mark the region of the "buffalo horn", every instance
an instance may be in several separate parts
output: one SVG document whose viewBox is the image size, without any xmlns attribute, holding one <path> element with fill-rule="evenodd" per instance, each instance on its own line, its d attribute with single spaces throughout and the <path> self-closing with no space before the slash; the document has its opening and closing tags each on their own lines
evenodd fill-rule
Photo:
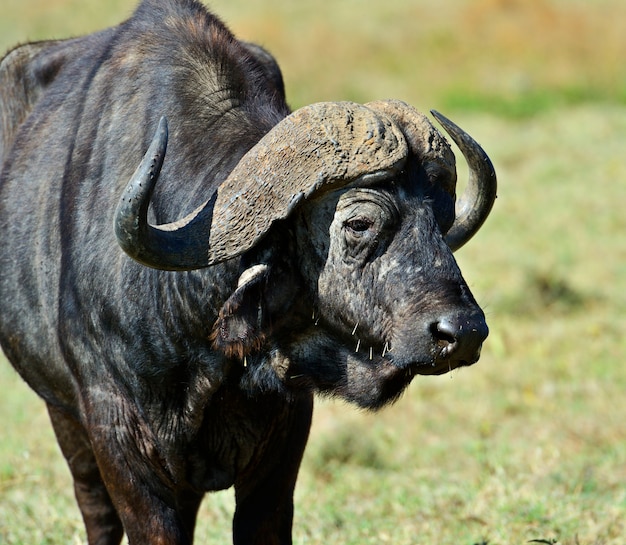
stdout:
<svg viewBox="0 0 626 545">
<path fill-rule="evenodd" d="M 147 215 L 151 195 L 162 165 L 167 142 L 167 124 L 162 118 L 151 145 L 127 186 L 116 211 L 115 230 L 120 245 L 130 256 L 147 266 L 168 270 L 190 270 L 205 267 L 238 256 L 251 248 L 267 233 L 273 222 L 285 218 L 305 199 L 353 183 L 368 185 L 390 177 L 403 167 L 408 153 L 408 148 L 402 132 L 388 117 L 359 104 L 345 102 L 316 103 L 297 110 L 277 124 L 244 156 L 211 198 L 186 217 L 174 223 L 156 226 L 148 224 Z"/>
<path fill-rule="evenodd" d="M 463 246 L 480 228 L 488 216 L 496 199 L 497 185 L 496 173 L 491 161 L 483 149 L 472 137 L 451 121 L 437 111 L 431 110 L 432 115 L 436 118 L 460 149 L 468 165 L 469 175 L 466 188 L 461 198 L 456 202 L 454 223 L 445 236 L 446 242 L 453 252 Z"/>
<path fill-rule="evenodd" d="M 433 116 L 438 120 L 460 149 L 469 166 L 469 181 L 463 194 L 456 203 L 454 223 L 445 236 L 446 242 L 453 251 L 464 245 L 480 228 L 490 212 L 496 197 L 497 182 L 495 172 L 491 161 L 479 144 L 458 126 L 436 111 L 432 111 Z M 445 162 L 454 168 L 454 158 L 448 144 L 426 117 L 411 106 L 399 100 L 387 100 L 368 103 L 366 106 L 389 116 L 402 130 L 413 154 L 421 161 L 437 160 Z"/>
</svg>

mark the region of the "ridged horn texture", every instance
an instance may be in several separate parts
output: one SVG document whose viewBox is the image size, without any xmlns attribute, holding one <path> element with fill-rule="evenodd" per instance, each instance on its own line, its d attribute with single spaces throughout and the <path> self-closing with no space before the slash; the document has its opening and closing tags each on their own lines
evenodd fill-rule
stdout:
<svg viewBox="0 0 626 545">
<path fill-rule="evenodd" d="M 147 266 L 167 270 L 190 270 L 205 267 L 238 256 L 251 248 L 267 233 L 273 222 L 287 217 L 303 200 L 349 184 L 368 185 L 390 177 L 403 167 L 408 154 L 407 144 L 400 128 L 387 117 L 359 104 L 344 102 L 314 104 L 297 110 L 275 126 L 244 156 L 211 198 L 186 217 L 171 224 L 152 226 L 147 221 L 148 206 L 164 158 L 167 141 L 167 124 L 162 118 L 151 145 L 123 194 L 116 212 L 115 231 L 121 247 L 132 257 Z"/>
<path fill-rule="evenodd" d="M 454 251 L 464 245 L 480 228 L 489 214 L 496 198 L 497 182 L 494 168 L 489 158 L 480 145 L 469 135 L 454 123 L 438 112 L 432 111 L 433 116 L 437 119 L 460 149 L 469 167 L 469 179 L 464 193 L 456 202 L 454 223 L 445 236 L 446 243 Z M 439 161 L 443 161 L 454 167 L 454 158 L 448 144 L 426 117 L 404 102 L 396 100 L 370 102 L 366 106 L 387 115 L 401 128 L 412 152 L 421 161 L 426 161 L 435 157 Z"/>
</svg>

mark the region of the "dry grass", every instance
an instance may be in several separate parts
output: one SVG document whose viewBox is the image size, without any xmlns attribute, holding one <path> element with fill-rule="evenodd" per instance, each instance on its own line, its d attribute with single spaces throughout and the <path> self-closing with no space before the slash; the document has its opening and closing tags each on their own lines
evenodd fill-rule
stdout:
<svg viewBox="0 0 626 545">
<path fill-rule="evenodd" d="M 347 2 L 270 0 L 257 2 L 212 2 L 239 34 L 269 46 L 282 63 L 294 106 L 323 99 L 372 99 L 391 96 L 407 99 L 421 108 L 456 106 L 455 119 L 479 139 L 493 158 L 500 178 L 499 200 L 485 228 L 457 257 L 473 290 L 487 311 L 491 332 L 479 365 L 448 376 L 416 379 L 406 396 L 391 408 L 371 416 L 339 403 L 320 403 L 298 486 L 295 544 L 375 544 L 512 545 L 539 539 L 564 545 L 622 545 L 626 529 L 626 432 L 623 424 L 626 344 L 626 217 L 621 210 L 626 199 L 624 151 L 626 143 L 626 77 L 620 55 L 626 48 L 626 34 L 622 30 L 626 6 L 621 0 L 578 1 L 516 0 L 443 1 L 438 3 L 391 0 L 376 5 Z M 0 367 L 2 438 L 0 445 L 0 542 L 12 545 L 78 543 L 83 539 L 80 517 L 73 503 L 68 473 L 57 450 L 42 406 L 3 363 Z M 85 0 L 79 3 L 4 0 L 0 13 L 0 39 L 4 45 L 20 39 L 72 33 L 101 26 L 130 11 L 132 2 L 118 0 L 108 13 L 87 19 L 100 2 Z M 230 541 L 231 492 L 211 495 L 204 504 L 198 535 L 199 543 L 222 543 Z"/>
<path fill-rule="evenodd" d="M 211 2 L 214 8 L 240 36 L 266 45 L 275 53 L 284 69 L 292 103 L 295 107 L 321 100 L 353 99 L 361 102 L 376 98 L 393 96 L 413 103 L 444 108 L 471 108 L 503 114 L 526 115 L 540 109 L 592 100 L 626 101 L 626 68 L 623 61 L 626 39 L 622 24 L 626 17 L 626 4 L 618 0 L 601 0 L 591 3 L 580 0 L 446 0 L 435 4 L 425 1 L 389 0 L 366 6 L 356 0 L 337 2 L 326 0 L 293 2 L 289 0 L 270 0 L 259 2 L 233 0 Z M 97 0 L 4 0 L 0 13 L 0 48 L 25 39 L 66 36 L 97 29 L 120 20 L 132 11 L 135 0 L 111 0 L 105 4 Z"/>
</svg>

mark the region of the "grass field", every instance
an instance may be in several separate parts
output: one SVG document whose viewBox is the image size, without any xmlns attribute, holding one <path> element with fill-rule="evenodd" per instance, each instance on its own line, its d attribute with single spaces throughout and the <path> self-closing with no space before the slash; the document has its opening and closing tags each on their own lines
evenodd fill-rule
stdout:
<svg viewBox="0 0 626 545">
<path fill-rule="evenodd" d="M 363 8 L 357 1 L 213 0 L 212 5 L 241 37 L 265 44 L 282 63 L 293 107 L 320 100 L 403 98 L 422 110 L 438 107 L 478 138 L 493 158 L 500 180 L 499 200 L 484 229 L 456 255 L 473 291 L 486 310 L 491 330 L 479 365 L 441 377 L 418 378 L 398 404 L 377 414 L 366 414 L 342 403 L 318 402 L 313 429 L 296 492 L 295 544 L 512 545 L 534 542 L 568 545 L 624 545 L 626 538 L 626 213 L 626 68 L 624 64 L 626 5 L 620 0 L 476 0 L 411 1 L 389 0 Z M 43 406 L 4 362 L 0 360 L 0 544 L 58 545 L 83 543 L 82 523 L 73 499 L 69 474 L 54 441 Z M 0 9 L 0 49 L 22 40 L 74 34 L 112 24 L 131 12 L 133 3 L 128 0 L 4 0 Z M 209 544 L 230 542 L 231 492 L 208 495 L 200 519 L 196 542 Z"/>
</svg>

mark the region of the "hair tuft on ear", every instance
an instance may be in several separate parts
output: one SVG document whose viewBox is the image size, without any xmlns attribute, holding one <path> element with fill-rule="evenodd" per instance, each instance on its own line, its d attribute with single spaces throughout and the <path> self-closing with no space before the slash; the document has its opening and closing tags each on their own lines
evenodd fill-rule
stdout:
<svg viewBox="0 0 626 545">
<path fill-rule="evenodd" d="M 243 360 L 246 356 L 260 349 L 265 342 L 264 323 L 263 294 L 269 270 L 267 266 L 256 265 L 246 270 L 241 274 L 238 287 L 221 309 L 215 324 L 210 338 L 215 349 L 222 351 L 228 357 Z"/>
</svg>

